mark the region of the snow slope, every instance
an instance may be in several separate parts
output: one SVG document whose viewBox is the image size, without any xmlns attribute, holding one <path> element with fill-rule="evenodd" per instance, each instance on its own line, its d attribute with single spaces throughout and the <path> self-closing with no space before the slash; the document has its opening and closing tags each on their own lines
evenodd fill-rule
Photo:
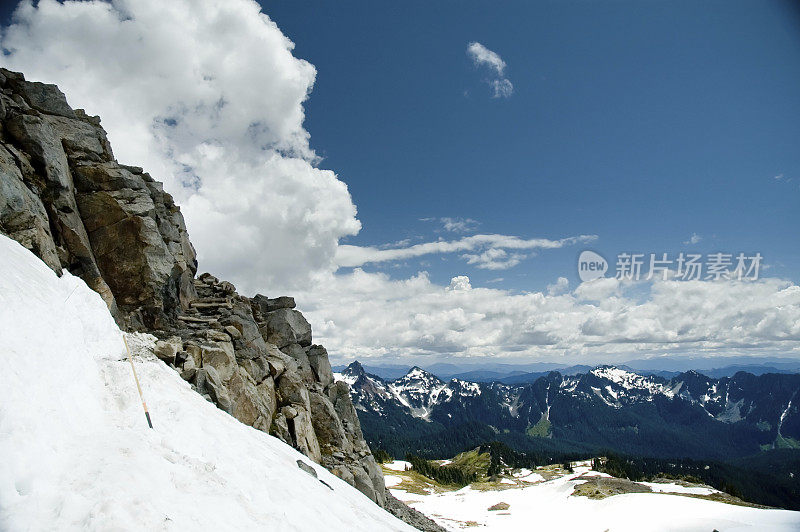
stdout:
<svg viewBox="0 0 800 532">
<path fill-rule="evenodd" d="M 125 354 L 121 334 L 100 298 L 79 279 L 66 273 L 60 279 L 24 247 L 0 234 L 0 457 L 0 530 L 318 530 L 414 530 L 376 506 L 362 494 L 277 439 L 242 424 L 200 397 L 172 370 L 152 356 L 137 357 L 136 366 L 156 429 L 148 429 Z M 319 480 L 298 468 L 297 459 L 315 467 Z"/>
<path fill-rule="evenodd" d="M 487 490 L 466 487 L 457 491 L 421 495 L 394 488 L 390 490 L 393 495 L 434 520 L 448 530 L 459 531 L 473 527 L 486 532 L 530 530 L 556 530 L 566 532 L 654 532 L 767 531 L 800 531 L 800 512 L 753 508 L 665 493 L 630 493 L 597 500 L 571 495 L 575 486 L 584 482 L 576 477 L 584 474 L 599 475 L 585 466 L 578 466 L 572 474 L 519 488 Z M 487 508 L 501 502 L 509 503 L 510 507 L 502 511 L 489 511 Z M 671 485 L 661 485 L 662 490 L 670 489 Z"/>
</svg>

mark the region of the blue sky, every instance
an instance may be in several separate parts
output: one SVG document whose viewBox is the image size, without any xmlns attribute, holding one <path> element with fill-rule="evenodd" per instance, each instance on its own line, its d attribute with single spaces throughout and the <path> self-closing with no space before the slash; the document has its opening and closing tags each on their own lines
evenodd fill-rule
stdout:
<svg viewBox="0 0 800 532">
<path fill-rule="evenodd" d="M 292 295 L 335 361 L 376 363 L 515 362 L 611 363 L 658 357 L 800 357 L 800 149 L 800 7 L 784 1 L 729 1 L 385 2 L 263 1 L 264 18 L 253 0 L 132 0 L 118 3 L 41 2 L 36 8 L 24 3 L 10 25 L 7 4 L 1 12 L 3 64 L 33 80 L 57 83 L 73 106 L 100 115 L 118 160 L 148 169 L 179 203 L 203 270 L 234 283 L 242 294 Z M 731 253 L 762 254 L 765 265 L 757 282 L 598 279 L 580 283 L 576 258 L 586 247 L 602 254 L 614 266 L 618 253 Z"/>
<path fill-rule="evenodd" d="M 419 220 L 432 217 L 470 218 L 481 222 L 474 231 L 556 239 L 579 234 L 598 234 L 599 240 L 591 246 L 612 261 L 618 252 L 762 252 L 771 275 L 798 280 L 800 210 L 800 11 L 789 2 L 726 1 L 722 2 L 592 1 L 524 2 L 407 2 L 402 5 L 376 2 L 261 1 L 265 11 L 296 44 L 295 55 L 314 63 L 319 74 L 306 110 L 312 145 L 349 186 L 364 228 L 346 243 L 374 246 L 409 238 L 414 242 L 458 235 L 434 232 L 436 224 Z M 402 276 L 425 268 L 436 282 L 445 283 L 453 275 L 467 273 L 477 286 L 503 276 L 502 287 L 518 290 L 541 290 L 560 275 L 575 281 L 575 258 L 582 245 L 541 252 L 506 271 L 479 270 L 452 254 L 364 268 Z M 485 70 L 476 68 L 465 53 L 468 42 L 478 41 L 501 56 L 515 91 L 509 98 L 491 98 Z M 683 245 L 694 233 L 703 238 L 695 245 Z"/>
</svg>

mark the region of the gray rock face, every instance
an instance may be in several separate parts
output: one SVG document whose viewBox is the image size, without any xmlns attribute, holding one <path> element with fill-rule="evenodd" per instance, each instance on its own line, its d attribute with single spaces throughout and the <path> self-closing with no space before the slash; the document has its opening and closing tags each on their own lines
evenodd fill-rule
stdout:
<svg viewBox="0 0 800 532">
<path fill-rule="evenodd" d="M 262 328 L 262 332 L 267 342 L 277 345 L 280 349 L 292 344 L 298 344 L 303 347 L 311 345 L 311 327 L 300 312 L 293 309 L 282 308 L 271 312 L 266 315 L 266 320 Z"/>
<path fill-rule="evenodd" d="M 296 306 L 294 298 L 286 296 L 282 296 L 277 298 L 268 298 L 258 293 L 252 300 L 254 310 L 263 316 L 272 311 L 284 308 L 292 309 Z"/>
<path fill-rule="evenodd" d="M 0 69 L 0 104 L 3 128 L 0 140 L 0 174 L 3 178 L 0 206 L 0 228 L 39 256 L 58 273 L 64 268 L 81 277 L 102 296 L 120 324 L 132 329 L 145 330 L 160 326 L 189 304 L 194 295 L 191 281 L 196 271 L 195 253 L 189 240 L 180 210 L 158 184 L 139 169 L 119 165 L 115 160 L 98 118 L 70 108 L 57 86 L 25 81 L 23 75 Z"/>
<path fill-rule="evenodd" d="M 314 372 L 317 381 L 321 383 L 325 388 L 334 382 L 332 369 L 329 361 L 328 354 L 324 347 L 317 345 L 312 345 L 307 350 L 307 358 L 311 367 Z"/>
<path fill-rule="evenodd" d="M 0 68 L 0 231 L 27 247 L 59 274 L 64 268 L 79 276 L 103 297 L 121 328 L 152 333 L 160 339 L 154 350 L 159 358 L 177 370 L 200 394 L 242 422 L 269 433 L 299 450 L 383 506 L 386 500 L 383 477 L 362 436 L 360 425 L 345 383 L 334 381 L 326 349 L 312 343 L 312 329 L 290 297 L 269 298 L 259 295 L 251 299 L 237 294 L 234 286 L 207 273 L 196 278 L 196 256 L 179 209 L 169 194 L 142 169 L 117 163 L 98 118 L 70 108 L 57 86 L 26 81 L 22 75 Z"/>
</svg>

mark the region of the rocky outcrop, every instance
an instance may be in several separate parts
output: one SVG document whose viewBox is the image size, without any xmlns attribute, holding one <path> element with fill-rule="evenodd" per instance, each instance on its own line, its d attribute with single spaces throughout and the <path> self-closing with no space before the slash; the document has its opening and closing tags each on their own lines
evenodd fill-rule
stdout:
<svg viewBox="0 0 800 532">
<path fill-rule="evenodd" d="M 242 422 L 280 438 L 355 487 L 383 507 L 386 503 L 383 476 L 365 441 L 346 384 L 334 381 L 326 348 L 313 344 L 311 327 L 290 297 L 241 296 L 232 284 L 205 273 L 196 278 L 197 261 L 179 208 L 163 187 L 140 168 L 116 163 L 99 118 L 71 108 L 57 86 L 26 81 L 22 75 L 0 68 L 0 230 L 31 250 L 59 275 L 63 268 L 79 276 L 103 297 L 121 328 L 154 333 L 159 339 L 154 353 L 178 372 L 199 393 Z"/>
<path fill-rule="evenodd" d="M 0 171 L 2 178 L 0 201 L 0 229 L 35 253 L 58 273 L 64 268 L 79 276 L 103 297 L 117 320 L 130 328 L 143 330 L 162 326 L 177 308 L 186 308 L 195 296 L 192 281 L 197 268 L 195 256 L 179 209 L 160 184 L 139 168 L 121 165 L 116 162 L 98 117 L 87 116 L 82 110 L 72 110 L 56 86 L 26 81 L 21 74 L 0 69 L 0 119 L 2 123 L 0 150 Z"/>
</svg>

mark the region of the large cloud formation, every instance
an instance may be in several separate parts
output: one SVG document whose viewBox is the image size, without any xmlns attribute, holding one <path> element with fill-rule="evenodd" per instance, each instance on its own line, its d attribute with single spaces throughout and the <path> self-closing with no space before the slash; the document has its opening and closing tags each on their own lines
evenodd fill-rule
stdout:
<svg viewBox="0 0 800 532">
<path fill-rule="evenodd" d="M 288 289 L 305 284 L 316 271 L 331 271 L 338 238 L 357 233 L 361 228 L 347 187 L 332 171 L 320 169 L 303 125 L 304 106 L 317 74 L 312 64 L 292 56 L 293 44 L 252 0 L 169 0 L 125 0 L 81 2 L 41 0 L 35 8 L 28 0 L 19 5 L 12 25 L 4 31 L 2 42 L 6 67 L 24 72 L 31 79 L 57 83 L 73 106 L 101 116 L 119 161 L 143 166 L 164 184 L 182 206 L 202 267 L 237 279 L 248 292 L 263 287 Z"/>
<path fill-rule="evenodd" d="M 751 281 L 622 281 L 609 277 L 581 284 L 569 292 L 567 279 L 560 278 L 546 294 L 539 292 L 517 294 L 503 290 L 472 287 L 468 276 L 454 277 L 449 287 L 436 286 L 424 272 L 407 280 L 394 280 L 384 274 L 369 273 L 359 269 L 315 289 L 310 317 L 317 326 L 316 334 L 339 358 L 394 358 L 399 361 L 418 361 L 430 356 L 517 361 L 533 359 L 570 362 L 622 362 L 634 358 L 668 354 L 676 356 L 773 355 L 800 355 L 800 286 L 774 278 Z"/>
</svg>

